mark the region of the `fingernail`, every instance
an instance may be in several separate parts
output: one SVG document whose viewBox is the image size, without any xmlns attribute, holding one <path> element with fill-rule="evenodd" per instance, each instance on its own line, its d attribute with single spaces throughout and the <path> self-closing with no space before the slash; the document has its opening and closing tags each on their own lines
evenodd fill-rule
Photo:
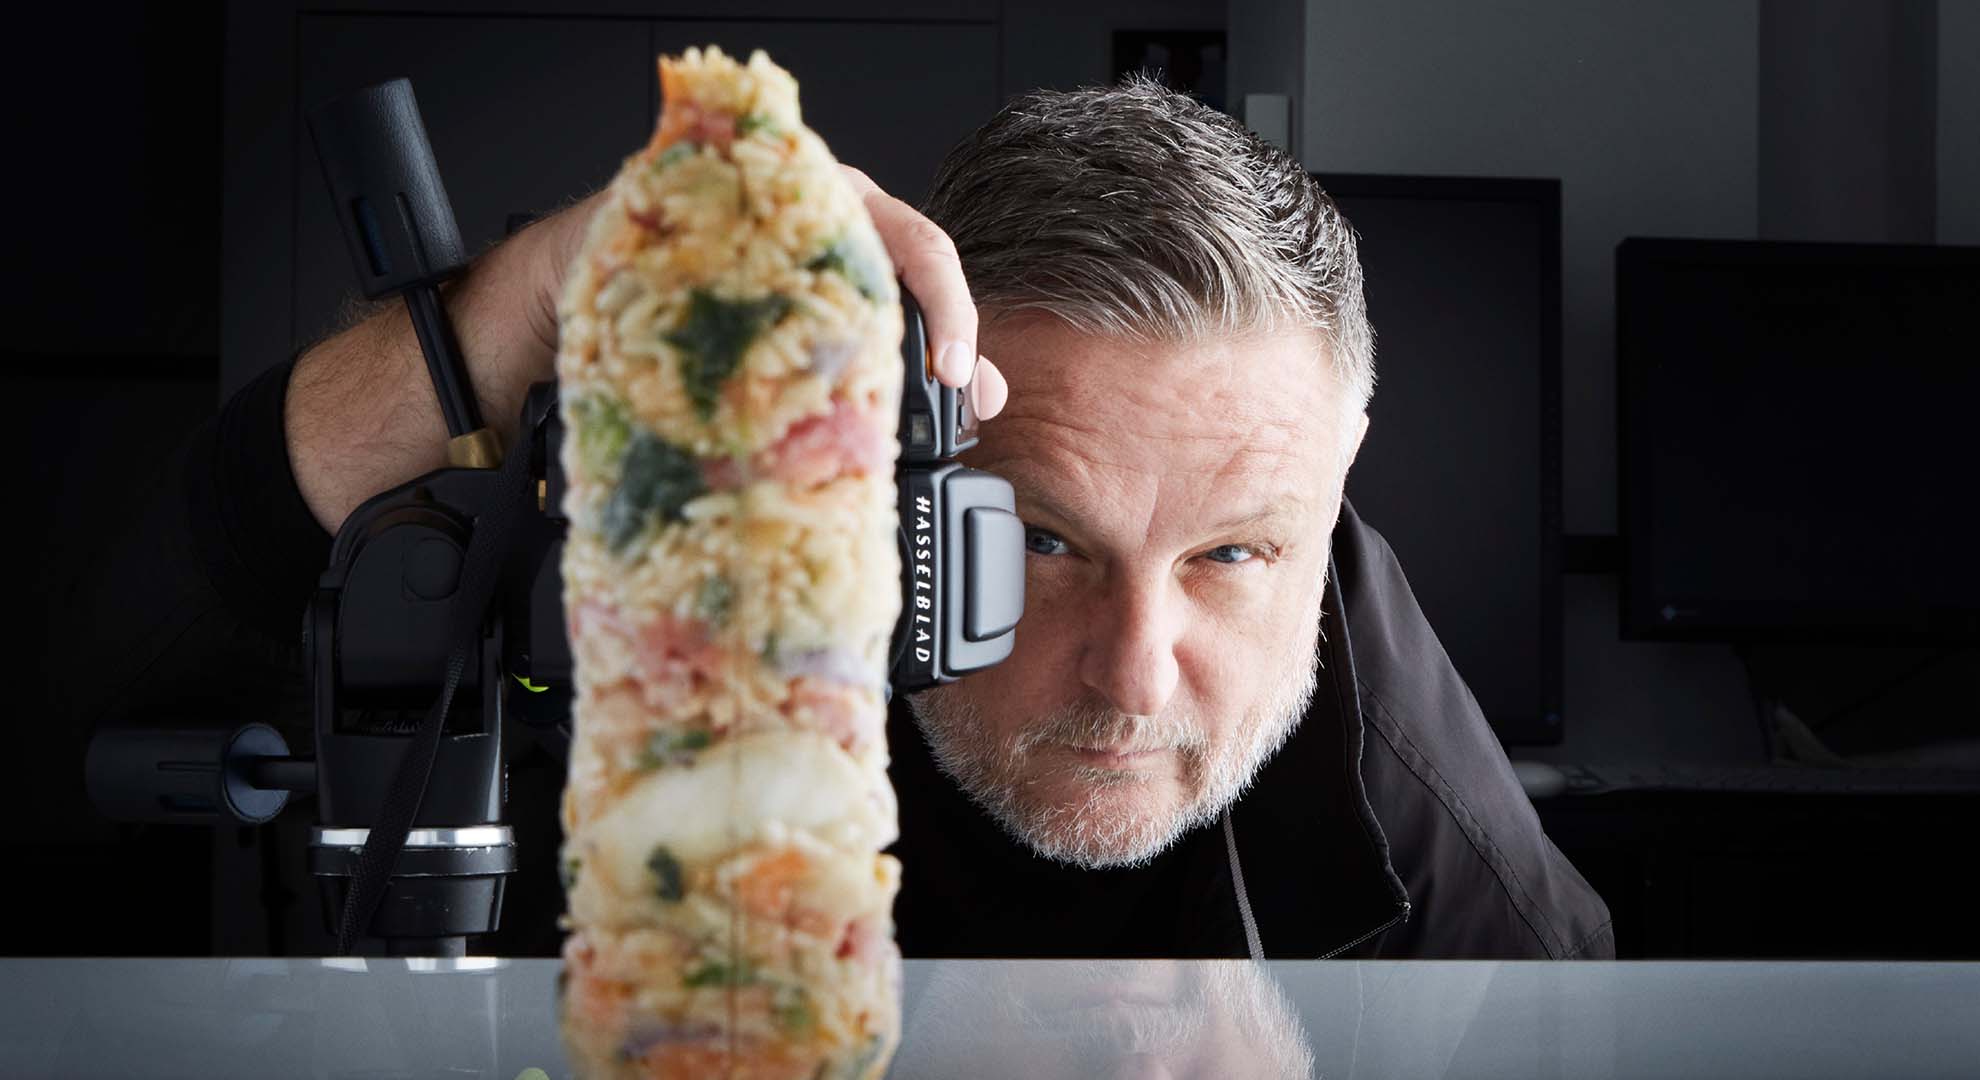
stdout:
<svg viewBox="0 0 1980 1080">
<path fill-rule="evenodd" d="M 1001 411 L 1008 398 L 1008 389 L 1006 381 L 995 366 L 982 363 L 985 358 L 979 357 L 976 372 L 970 384 L 971 408 L 980 419 L 987 419 L 995 416 Z"/>
<path fill-rule="evenodd" d="M 945 378 L 943 380 L 955 386 L 965 385 L 973 373 L 974 365 L 973 350 L 958 341 L 952 341 L 943 346 L 936 360 L 937 373 Z"/>
</svg>

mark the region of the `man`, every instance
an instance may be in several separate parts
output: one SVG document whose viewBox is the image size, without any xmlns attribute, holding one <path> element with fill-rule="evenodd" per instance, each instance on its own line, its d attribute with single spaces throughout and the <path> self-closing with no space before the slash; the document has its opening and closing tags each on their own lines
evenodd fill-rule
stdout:
<svg viewBox="0 0 1980 1080">
<path fill-rule="evenodd" d="M 953 239 L 982 317 L 982 347 L 1008 378 L 1010 403 L 969 460 L 1013 481 L 1029 544 L 1026 614 L 1007 664 L 913 700 L 914 724 L 894 723 L 895 781 L 902 794 L 900 938 L 909 955 L 1609 956 L 1614 948 L 1605 906 L 1546 838 L 1479 710 L 1417 609 L 1390 550 L 1342 504 L 1346 473 L 1366 431 L 1374 364 L 1353 233 L 1297 163 L 1190 99 L 1133 81 L 1119 88 L 1021 97 L 951 154 L 937 178 L 927 212 Z"/>
<path fill-rule="evenodd" d="M 924 305 L 944 382 L 973 385 L 985 433 L 970 462 L 1010 478 L 1027 528 L 1027 609 L 1012 659 L 994 670 L 896 706 L 890 726 L 901 809 L 899 937 L 907 955 L 1546 957 L 1612 956 L 1606 907 L 1543 834 L 1484 718 L 1416 607 L 1392 552 L 1343 502 L 1344 478 L 1366 430 L 1373 357 L 1352 230 L 1297 164 L 1216 112 L 1144 81 L 1115 88 L 1023 96 L 950 155 L 923 217 L 853 173 L 906 284 Z M 183 490 L 161 492 L 159 542 L 121 561 L 126 589 L 186 567 L 170 614 L 146 624 L 153 645 L 133 645 L 100 715 L 158 700 L 160 672 L 232 670 L 238 683 L 268 689 L 293 656 L 294 628 L 334 530 L 361 500 L 442 463 L 443 427 L 405 314 L 394 309 L 327 340 L 243 390 L 188 451 Z M 559 283 L 592 202 L 532 227 L 489 253 L 445 293 L 485 416 L 513 428 L 525 387 L 551 372 Z M 533 928 L 523 952 L 554 939 L 553 910 L 536 910 L 516 888 L 504 921 Z M 517 799 L 510 818 L 548 823 L 552 810 Z M 555 905 L 539 872 L 537 908 Z"/>
</svg>

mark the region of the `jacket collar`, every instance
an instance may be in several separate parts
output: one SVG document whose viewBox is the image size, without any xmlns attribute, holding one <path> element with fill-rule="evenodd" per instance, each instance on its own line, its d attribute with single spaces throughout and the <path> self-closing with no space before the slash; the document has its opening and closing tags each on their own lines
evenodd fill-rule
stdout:
<svg viewBox="0 0 1980 1080">
<path fill-rule="evenodd" d="M 1337 528 L 1322 618 L 1318 684 L 1313 704 L 1297 730 L 1231 811 L 1234 840 L 1263 949 L 1269 957 L 1323 957 L 1338 954 L 1408 918 L 1412 904 L 1391 860 L 1389 843 L 1368 799 L 1361 767 L 1366 732 L 1348 616 L 1358 599 L 1344 586 L 1341 558 L 1361 558 L 1362 545 L 1339 543 L 1360 521 L 1346 506 Z M 1351 566 L 1345 580 L 1360 580 Z"/>
</svg>

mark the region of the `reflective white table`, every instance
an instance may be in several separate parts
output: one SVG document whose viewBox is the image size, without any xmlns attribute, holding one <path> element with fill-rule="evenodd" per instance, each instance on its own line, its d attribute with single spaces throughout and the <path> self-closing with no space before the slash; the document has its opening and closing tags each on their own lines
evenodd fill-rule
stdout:
<svg viewBox="0 0 1980 1080">
<path fill-rule="evenodd" d="M 904 1040 L 890 1076 L 958 1078 L 1251 1077 L 1980 1077 L 1980 963 L 1626 963 L 909 961 L 905 970 Z M 285 1077 L 513 1080 L 530 1067 L 566 1076 L 552 1008 L 557 961 L 465 960 L 0 960 L 0 1074 L 12 1077 Z"/>
</svg>

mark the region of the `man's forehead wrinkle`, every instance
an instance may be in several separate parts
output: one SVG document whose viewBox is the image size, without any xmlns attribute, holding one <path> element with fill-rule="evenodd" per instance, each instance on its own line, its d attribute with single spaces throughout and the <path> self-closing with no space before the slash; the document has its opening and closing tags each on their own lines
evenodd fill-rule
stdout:
<svg viewBox="0 0 1980 1080">
<path fill-rule="evenodd" d="M 1112 439 L 1104 425 L 1089 425 L 1074 418 L 1077 410 L 1066 410 L 1067 415 L 1011 418 L 1001 415 L 987 426 L 979 446 L 964 457 L 967 464 L 993 472 L 1084 472 L 1096 465 L 1132 468 L 1147 464 L 1132 455 L 1122 454 L 1118 440 Z"/>
<path fill-rule="evenodd" d="M 1119 482 L 1121 478 L 1098 475 L 1086 460 L 1075 454 L 1052 454 L 1048 458 L 1013 461 L 1004 466 L 1001 474 L 1013 483 L 1020 504 L 1030 503 L 1035 508 L 1050 510 L 1067 519 L 1066 524 L 1090 527 L 1103 523 L 1094 519 L 1123 511 L 1132 500 L 1131 486 Z"/>
<path fill-rule="evenodd" d="M 1256 474 L 1277 474 L 1296 469 L 1309 470 L 1318 463 L 1324 448 L 1317 440 L 1320 436 L 1314 426 L 1289 417 L 1260 414 L 1246 418 L 1233 425 L 1237 430 L 1224 449 L 1211 463 L 1218 476 L 1225 478 L 1247 477 Z"/>
<path fill-rule="evenodd" d="M 1211 482 L 1220 497 L 1212 495 L 1203 513 L 1195 516 L 1192 527 L 1214 529 L 1246 523 L 1294 526 L 1317 505 L 1317 482 L 1309 469 L 1301 468 L 1297 461 L 1281 455 L 1260 455 L 1239 450 Z M 1248 459 L 1255 459 L 1257 464 L 1247 464 Z"/>
<path fill-rule="evenodd" d="M 1316 371 L 1299 364 L 1290 375 L 1282 358 L 1265 359 L 1255 355 L 1259 342 L 1207 342 L 1194 347 L 1156 347 L 1114 342 L 1093 353 L 1092 341 L 1032 330 L 998 343 L 1011 348 L 1004 362 L 1011 393 L 1001 420 L 1028 417 L 1054 418 L 1068 411 L 1101 413 L 1132 424 L 1140 432 L 1158 438 L 1215 438 L 1269 427 L 1283 433 L 1311 427 Z"/>
<path fill-rule="evenodd" d="M 1011 432 L 1033 425 L 1039 425 L 1048 431 L 1069 429 L 1076 433 L 1089 434 L 1097 431 L 1104 422 L 1102 411 L 1086 400 L 1089 395 L 1073 387 L 1043 386 L 1024 383 L 1013 385 L 1004 409 L 993 421 L 984 424 L 985 436 Z"/>
<path fill-rule="evenodd" d="M 969 465 L 995 472 L 1026 460 L 1116 468 L 1138 473 L 1198 469 L 1206 464 L 1199 453 L 1180 459 L 1150 455 L 1148 445 L 1206 447 L 1215 452 L 1214 461 L 1223 457 L 1220 447 L 1230 436 L 1202 429 L 1203 425 L 1178 424 L 1173 431 L 1122 431 L 1074 403 L 1062 401 L 1036 404 L 1012 414 L 1010 409 L 985 425 L 979 446 L 964 457 Z"/>
<path fill-rule="evenodd" d="M 986 427 L 983 444 L 965 457 L 969 465 L 1005 475 L 1036 503 L 1049 503 L 1066 512 L 1083 516 L 1098 509 L 1141 511 L 1152 525 L 1156 517 L 1174 514 L 1200 524 L 1257 509 L 1261 503 L 1295 509 L 1312 503 L 1324 470 L 1295 425 L 1275 423 L 1254 430 L 1248 437 L 1215 436 L 1205 433 L 1152 443 L 1146 436 L 1121 438 L 1084 419 L 1079 409 L 1064 408 L 1023 419 L 1001 416 Z"/>
<path fill-rule="evenodd" d="M 1201 437 L 1200 413 L 1211 410 L 1243 413 L 1241 385 L 1221 374 L 1205 378 L 1224 365 L 1179 361 L 1169 356 L 1116 356 L 1096 366 L 1077 358 L 1023 357 L 1008 374 L 1011 394 L 1001 419 L 1016 417 L 1055 417 L 1068 410 L 1105 412 L 1134 422 L 1138 430 L 1155 436 Z"/>
<path fill-rule="evenodd" d="M 1082 384 L 1050 384 L 1015 388 L 994 423 L 1020 427 L 1028 422 L 1088 430 L 1073 420 L 1077 416 L 1098 416 L 1102 412 L 1133 421 L 1137 434 L 1199 438 L 1217 432 L 1205 432 L 1200 413 L 1207 396 L 1191 393 L 1188 386 L 1155 385 L 1151 380 L 1130 380 L 1125 384 L 1104 390 Z"/>
</svg>

